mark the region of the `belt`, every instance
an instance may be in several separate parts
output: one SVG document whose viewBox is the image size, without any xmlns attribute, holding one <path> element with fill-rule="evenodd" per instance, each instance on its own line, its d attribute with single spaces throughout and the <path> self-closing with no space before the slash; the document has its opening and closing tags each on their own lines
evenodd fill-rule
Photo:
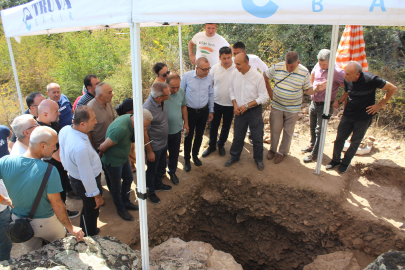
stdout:
<svg viewBox="0 0 405 270">
<path fill-rule="evenodd" d="M 317 102 L 313 101 L 316 106 L 324 106 L 324 102 Z M 330 104 L 331 104 L 332 106 L 333 102 L 332 100 Z"/>
<path fill-rule="evenodd" d="M 197 109 L 193 109 L 195 108 L 188 107 L 188 109 L 195 111 L 197 113 L 199 113 L 203 111 L 208 108 L 208 102 L 204 107 Z"/>
</svg>

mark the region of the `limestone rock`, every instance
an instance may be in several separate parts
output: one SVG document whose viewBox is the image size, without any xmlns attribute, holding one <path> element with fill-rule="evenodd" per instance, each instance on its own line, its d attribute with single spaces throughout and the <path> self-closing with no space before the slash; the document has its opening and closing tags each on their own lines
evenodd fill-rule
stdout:
<svg viewBox="0 0 405 270">
<path fill-rule="evenodd" d="M 393 269 L 405 269 L 405 252 L 390 250 L 390 251 L 379 256 L 374 262 L 367 266 L 364 270 L 371 270 L 388 269 L 386 270 Z"/>
<path fill-rule="evenodd" d="M 352 253 L 348 252 L 339 251 L 330 254 L 324 255 L 320 255 L 310 264 L 304 266 L 303 270 L 359 270 L 361 269 L 357 261 Z"/>
<path fill-rule="evenodd" d="M 193 241 L 189 242 L 185 242 L 178 238 L 171 238 L 157 247 L 156 245 L 150 252 L 150 259 L 151 269 L 173 269 L 184 270 L 188 269 L 225 270 L 241 270 L 243 269 L 240 264 L 236 263 L 232 255 L 216 250 L 209 244 L 202 242 Z"/>
</svg>

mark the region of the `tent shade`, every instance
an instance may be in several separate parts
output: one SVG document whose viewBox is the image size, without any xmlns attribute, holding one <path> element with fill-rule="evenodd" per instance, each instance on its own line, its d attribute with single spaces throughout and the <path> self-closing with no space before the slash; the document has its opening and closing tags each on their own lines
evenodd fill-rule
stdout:
<svg viewBox="0 0 405 270">
<path fill-rule="evenodd" d="M 132 17 L 134 22 L 174 21 L 177 22 L 200 23 L 210 22 L 223 23 L 243 23 L 266 24 L 310 24 L 333 25 L 345 25 L 349 24 L 356 25 L 405 25 L 405 1 L 401 0 L 321 0 L 226 0 L 219 1 L 215 0 L 196 1 L 184 0 L 176 0 L 172 1 L 162 0 L 134 0 Z"/>
</svg>

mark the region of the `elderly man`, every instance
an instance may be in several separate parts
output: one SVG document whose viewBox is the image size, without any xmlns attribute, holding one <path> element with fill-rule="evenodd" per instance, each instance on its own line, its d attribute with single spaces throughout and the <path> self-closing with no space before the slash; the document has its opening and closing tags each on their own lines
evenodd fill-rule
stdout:
<svg viewBox="0 0 405 270">
<path fill-rule="evenodd" d="M 69 177 L 73 188 L 78 195 L 82 199 L 83 205 L 80 220 L 80 227 L 84 229 L 87 236 L 97 235 L 101 231 L 97 227 L 97 219 L 99 215 L 99 207 L 105 203 L 101 195 L 101 173 L 102 167 L 100 159 L 97 153 L 92 146 L 87 135 L 94 127 L 97 122 L 95 114 L 93 110 L 86 105 L 77 108 L 75 112 L 75 116 L 73 120 L 73 125 L 64 127 L 59 133 L 60 151 L 60 158 L 64 167 L 69 173 Z"/>
<path fill-rule="evenodd" d="M 189 130 L 188 119 L 187 105 L 187 101 L 185 95 L 184 89 L 180 87 L 180 76 L 174 73 L 167 75 L 166 82 L 169 86 L 170 91 L 170 95 L 169 99 L 164 102 L 167 110 L 168 124 L 169 126 L 168 145 L 167 149 L 169 153 L 168 166 L 168 172 L 171 180 L 174 185 L 178 185 L 179 180 L 175 173 L 177 169 L 180 145 L 182 132 L 185 130 L 185 134 L 188 134 Z"/>
<path fill-rule="evenodd" d="M 309 110 L 310 124 L 311 138 L 310 145 L 302 150 L 304 152 L 311 152 L 308 156 L 303 159 L 305 163 L 316 161 L 318 153 L 320 134 L 322 127 L 322 117 L 325 101 L 325 91 L 326 87 L 329 63 L 330 50 L 326 49 L 322 49 L 318 54 L 318 62 L 313 69 L 311 73 L 311 83 L 316 91 L 322 91 L 310 96 L 312 101 Z M 338 102 L 335 98 L 338 91 L 339 86 L 344 84 L 344 71 L 335 64 L 334 70 L 334 74 L 332 86 L 332 92 L 330 102 L 330 114 L 333 114 L 333 106 L 339 106 Z"/>
<path fill-rule="evenodd" d="M 231 157 L 225 164 L 226 168 L 239 161 L 244 145 L 244 139 L 246 135 L 247 129 L 249 126 L 251 132 L 251 136 L 253 143 L 253 155 L 259 171 L 264 170 L 263 157 L 263 135 L 264 124 L 262 116 L 262 104 L 266 103 L 268 99 L 264 80 L 260 73 L 250 67 L 249 62 L 249 57 L 245 54 L 240 54 L 235 57 L 235 65 L 237 70 L 233 71 L 231 76 L 230 95 L 233 104 L 235 116 L 234 129 L 234 139 L 230 151 Z"/>
<path fill-rule="evenodd" d="M 232 73 L 236 70 L 235 65 L 232 60 L 232 50 L 228 47 L 222 47 L 219 51 L 219 56 L 220 62 L 213 66 L 210 73 L 213 79 L 214 105 L 215 116 L 210 127 L 210 136 L 209 147 L 203 152 L 202 156 L 205 157 L 209 156 L 212 152 L 216 151 L 217 138 L 218 134 L 218 129 L 221 123 L 221 119 L 223 122 L 220 136 L 218 143 L 219 155 L 223 157 L 226 153 L 224 146 L 229 134 L 230 127 L 232 123 L 234 112 L 233 105 L 231 100 L 229 91 L 231 83 L 230 79 Z"/>
<path fill-rule="evenodd" d="M 28 107 L 28 109 L 23 113 L 26 114 L 30 114 L 35 117 L 34 118 L 35 120 L 38 115 L 38 107 L 41 102 L 46 99 L 44 95 L 39 92 L 35 92 L 30 94 L 26 97 L 26 103 Z M 9 147 L 11 150 L 13 146 L 17 139 L 14 133 L 12 135 L 9 142 Z"/>
<path fill-rule="evenodd" d="M 196 69 L 183 74 L 180 86 L 184 89 L 186 94 L 189 125 L 189 133 L 184 142 L 184 148 L 185 170 L 188 173 L 191 169 L 190 158 L 191 158 L 190 154 L 192 145 L 193 143 L 192 153 L 193 161 L 196 166 L 201 166 L 202 162 L 198 159 L 198 155 L 202 140 L 207 120 L 210 122 L 214 119 L 214 106 L 213 89 L 212 85 L 213 81 L 210 73 L 209 75 L 210 63 L 205 57 L 198 58 L 196 63 L 197 65 Z M 194 130 L 195 132 L 194 144 L 193 142 Z"/>
<path fill-rule="evenodd" d="M 15 134 L 16 134 L 17 140 L 12 149 L 10 155 L 22 155 L 27 151 L 29 144 L 30 136 L 36 127 L 39 126 L 37 122 L 33 117 L 33 116 L 28 114 L 24 114 L 15 118 L 11 124 L 11 126 Z"/>
<path fill-rule="evenodd" d="M 190 60 L 193 65 L 199 65 L 195 63 L 197 58 L 203 57 L 207 58 L 210 64 L 213 65 L 219 62 L 218 56 L 219 52 L 219 49 L 225 46 L 230 47 L 229 43 L 221 36 L 216 33 L 217 27 L 217 23 L 205 23 L 204 29 L 205 31 L 197 33 L 188 44 L 188 48 Z M 195 56 L 194 52 L 194 46 L 197 45 L 196 54 Z"/>
<path fill-rule="evenodd" d="M 115 119 L 113 108 L 111 102 L 113 95 L 113 91 L 110 85 L 106 83 L 102 82 L 96 86 L 96 94 L 95 98 L 91 100 L 88 104 L 89 107 L 92 108 L 96 115 L 97 123 L 92 131 L 90 131 L 88 135 L 93 146 L 96 150 L 99 148 L 100 144 L 104 142 L 106 133 L 109 126 Z M 107 171 L 103 165 L 103 170 L 108 188 L 111 190 L 111 186 L 109 177 Z"/>
<path fill-rule="evenodd" d="M 253 70 L 257 71 L 259 69 L 262 73 L 266 71 L 268 68 L 264 62 L 256 55 L 251 54 L 247 54 L 246 51 L 245 44 L 241 42 L 237 42 L 232 46 L 233 48 L 233 53 L 235 57 L 240 53 L 243 53 L 248 55 L 249 60 L 249 64 Z"/>
<path fill-rule="evenodd" d="M 85 88 L 87 91 L 81 98 L 78 102 L 77 105 L 77 107 L 84 105 L 86 105 L 94 98 L 96 94 L 95 92 L 96 87 L 100 82 L 100 81 L 95 75 L 89 74 L 84 79 L 84 84 Z"/>
<path fill-rule="evenodd" d="M 339 125 L 336 139 L 334 144 L 333 157 L 332 161 L 326 166 L 326 169 L 332 169 L 339 165 L 338 172 L 342 174 L 346 172 L 361 142 L 365 135 L 367 130 L 371 123 L 373 116 L 386 104 L 396 91 L 397 87 L 391 83 L 377 76 L 367 72 L 362 72 L 362 66 L 354 61 L 350 61 L 345 69 L 344 84 L 345 91 L 344 95 L 340 98 L 339 103 L 347 102 L 341 121 Z M 375 104 L 375 94 L 377 88 L 387 91 L 383 98 L 379 103 Z M 344 144 L 351 133 L 352 135 L 350 145 L 342 160 L 340 159 Z"/>
<path fill-rule="evenodd" d="M 169 191 L 173 188 L 169 185 L 162 184 L 162 176 L 165 172 L 166 160 L 166 155 L 169 131 L 168 114 L 164 101 L 168 100 L 170 96 L 169 86 L 165 83 L 153 83 L 151 90 L 151 94 L 142 106 L 152 114 L 153 119 L 147 128 L 147 132 L 144 133 L 144 140 L 147 157 L 146 183 L 149 190 L 149 198 L 151 202 L 157 204 L 161 201 L 154 192 L 157 191 Z"/>
<path fill-rule="evenodd" d="M 59 117 L 59 124 L 62 128 L 67 125 L 71 125 L 73 116 L 72 111 L 73 106 L 72 105 L 66 96 L 67 95 L 61 94 L 61 90 L 59 84 L 55 83 L 51 83 L 47 85 L 47 94 L 49 98 L 57 103 L 59 107 L 60 116 Z"/>
<path fill-rule="evenodd" d="M 48 127 L 38 127 L 32 132 L 28 150 L 23 156 L 6 156 L 0 160 L 0 176 L 3 180 L 14 206 L 12 210 L 12 219 L 27 217 L 31 209 L 47 168 L 48 164 L 40 159 L 46 160 L 51 158 L 56 146 L 58 139 L 57 133 L 52 129 Z M 44 240 L 51 242 L 66 236 L 65 227 L 69 233 L 74 235 L 78 241 L 82 240 L 84 235 L 81 229 L 72 225 L 67 215 L 65 206 L 60 197 L 60 193 L 62 189 L 59 175 L 56 169 L 53 167 L 43 195 L 33 219 L 30 223 L 35 233 L 34 237 L 22 244 L 30 251 L 40 248 Z"/>
<path fill-rule="evenodd" d="M 58 122 L 59 114 L 60 116 L 59 108 L 58 104 L 52 100 L 49 99 L 42 101 L 38 109 L 38 116 L 37 121 L 40 126 L 47 126 L 53 129 L 58 133 L 60 132 L 61 128 Z M 72 189 L 67 172 L 64 168 L 60 160 L 60 156 L 59 155 L 60 151 L 59 146 L 59 143 L 56 144 L 56 150 L 52 156 L 52 158 L 45 161 L 55 166 L 59 172 L 63 190 L 61 193 L 62 202 L 66 202 L 66 193 L 72 191 Z M 74 218 L 81 214 L 77 211 L 73 211 L 67 210 L 69 218 Z"/>
<path fill-rule="evenodd" d="M 105 140 L 99 147 L 99 151 L 102 156 L 102 162 L 107 172 L 110 179 L 110 183 L 111 187 L 110 192 L 118 214 L 121 218 L 127 221 L 131 221 L 135 218 L 126 210 L 138 211 L 138 206 L 130 202 L 130 191 L 133 180 L 133 176 L 128 156 L 129 156 L 131 149 L 131 145 L 134 140 L 134 129 L 133 114 L 125 114 L 118 117 L 112 122 L 108 128 L 105 136 Z"/>
<path fill-rule="evenodd" d="M 282 162 L 285 156 L 289 153 L 291 141 L 298 115 L 301 109 L 303 93 L 310 95 L 317 93 L 317 90 L 314 91 L 311 84 L 309 70 L 300 64 L 298 52 L 288 52 L 285 58 L 285 62 L 278 63 L 270 67 L 263 75 L 265 79 L 267 91 L 273 100 L 270 118 L 271 136 L 271 147 L 267 155 L 268 160 L 274 159 L 275 164 Z M 275 79 L 274 93 L 270 85 L 269 79 Z M 278 151 L 277 149 L 282 129 L 283 131 L 283 138 Z"/>
</svg>

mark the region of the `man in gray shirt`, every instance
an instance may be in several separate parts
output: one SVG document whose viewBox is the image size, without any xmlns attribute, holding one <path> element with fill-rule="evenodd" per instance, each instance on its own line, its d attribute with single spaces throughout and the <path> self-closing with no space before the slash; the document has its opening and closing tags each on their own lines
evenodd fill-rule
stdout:
<svg viewBox="0 0 405 270">
<path fill-rule="evenodd" d="M 168 191 L 173 188 L 169 185 L 162 184 L 162 176 L 165 172 L 166 162 L 166 154 L 168 139 L 169 128 L 168 121 L 167 111 L 164 105 L 164 101 L 169 99 L 170 95 L 169 86 L 165 83 L 157 82 L 152 85 L 151 94 L 143 105 L 143 108 L 149 110 L 153 117 L 153 119 L 148 127 L 144 137 L 145 148 L 147 153 L 147 161 L 146 184 L 149 189 L 149 195 L 148 197 L 152 203 L 159 204 L 161 200 L 156 196 L 155 191 Z"/>
</svg>

